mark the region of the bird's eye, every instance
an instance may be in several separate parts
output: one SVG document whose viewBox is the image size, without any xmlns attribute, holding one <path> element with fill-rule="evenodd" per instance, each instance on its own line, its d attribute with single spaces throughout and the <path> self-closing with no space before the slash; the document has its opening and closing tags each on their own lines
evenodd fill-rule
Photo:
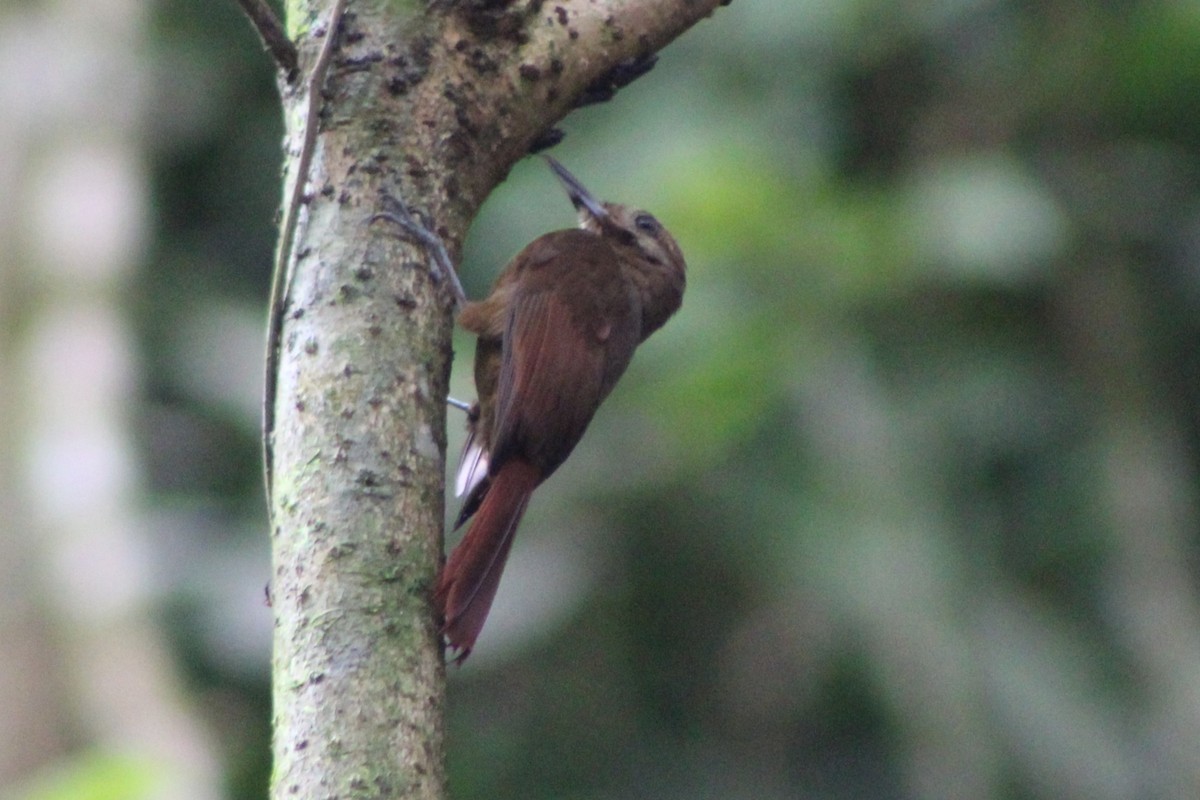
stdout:
<svg viewBox="0 0 1200 800">
<path fill-rule="evenodd" d="M 634 222 L 635 226 L 642 231 L 651 234 L 656 234 L 660 228 L 658 221 L 651 215 L 646 213 L 636 215 Z"/>
</svg>

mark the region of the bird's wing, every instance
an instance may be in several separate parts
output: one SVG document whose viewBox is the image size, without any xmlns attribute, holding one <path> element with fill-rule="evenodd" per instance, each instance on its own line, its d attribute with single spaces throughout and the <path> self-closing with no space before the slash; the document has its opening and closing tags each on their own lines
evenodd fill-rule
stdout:
<svg viewBox="0 0 1200 800">
<path fill-rule="evenodd" d="M 581 326 L 558 291 L 523 292 L 513 305 L 506 337 L 497 396 L 491 463 L 494 472 L 512 455 L 520 455 L 542 469 L 544 479 L 565 460 L 582 435 L 599 404 L 606 357 L 606 343 Z"/>
<path fill-rule="evenodd" d="M 515 452 L 543 469 L 543 480 L 566 459 L 583 434 L 594 413 L 631 358 L 640 332 L 640 312 L 632 291 L 622 277 L 614 255 L 606 243 L 582 231 L 562 231 L 547 243 L 558 251 L 558 257 L 532 261 L 516 285 L 509 308 L 497 391 L 489 470 L 493 474 Z"/>
</svg>

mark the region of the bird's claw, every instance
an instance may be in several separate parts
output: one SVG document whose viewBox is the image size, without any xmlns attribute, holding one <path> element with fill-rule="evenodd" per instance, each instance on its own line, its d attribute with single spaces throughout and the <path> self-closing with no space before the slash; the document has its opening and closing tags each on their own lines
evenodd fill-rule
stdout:
<svg viewBox="0 0 1200 800">
<path fill-rule="evenodd" d="M 408 235 L 428 250 L 437 268 L 434 274 L 435 283 L 444 277 L 448 280 L 454 293 L 456 305 L 461 307 L 467 302 L 465 293 L 455 270 L 444 242 L 425 222 L 419 220 L 398 199 L 384 192 L 381 196 L 386 209 L 372 215 L 368 221 L 369 224 L 382 220 L 389 221 L 403 229 Z"/>
</svg>

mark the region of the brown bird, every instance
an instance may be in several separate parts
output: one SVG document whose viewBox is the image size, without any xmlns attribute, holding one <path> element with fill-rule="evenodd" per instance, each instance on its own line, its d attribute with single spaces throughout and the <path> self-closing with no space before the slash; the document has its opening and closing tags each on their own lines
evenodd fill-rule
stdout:
<svg viewBox="0 0 1200 800">
<path fill-rule="evenodd" d="M 478 336 L 474 374 L 479 399 L 469 413 L 469 432 L 457 483 L 458 494 L 467 494 L 456 527 L 474 515 L 471 526 L 442 569 L 435 595 L 446 639 L 460 663 L 471 651 L 490 610 L 514 535 L 533 490 L 563 463 L 582 436 L 597 409 L 627 367 L 637 345 L 662 326 L 680 306 L 685 286 L 685 261 L 676 241 L 652 215 L 640 210 L 598 201 L 557 160 L 546 158 L 579 213 L 580 228 L 551 232 L 531 242 L 503 269 L 487 299 L 467 304 L 458 319 L 460 325 Z"/>
</svg>

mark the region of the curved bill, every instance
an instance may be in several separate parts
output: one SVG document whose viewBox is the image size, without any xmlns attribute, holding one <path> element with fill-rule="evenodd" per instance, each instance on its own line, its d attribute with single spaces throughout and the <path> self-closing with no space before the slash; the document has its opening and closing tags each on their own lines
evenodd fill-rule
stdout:
<svg viewBox="0 0 1200 800">
<path fill-rule="evenodd" d="M 549 165 L 563 185 L 570 199 L 577 210 L 586 211 L 598 221 L 608 218 L 608 213 L 601 202 L 594 197 L 562 164 L 552 157 L 544 156 Z"/>
</svg>

